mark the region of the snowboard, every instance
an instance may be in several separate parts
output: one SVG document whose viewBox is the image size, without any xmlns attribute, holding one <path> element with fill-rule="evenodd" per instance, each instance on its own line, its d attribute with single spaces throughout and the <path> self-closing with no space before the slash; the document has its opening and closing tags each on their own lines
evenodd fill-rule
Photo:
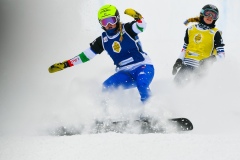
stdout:
<svg viewBox="0 0 240 160">
<path fill-rule="evenodd" d="M 133 132 L 144 134 L 145 133 L 159 133 L 178 132 L 182 132 L 189 131 L 193 130 L 193 125 L 192 123 L 189 119 L 185 118 L 173 118 L 162 121 L 147 118 L 145 119 L 141 119 L 130 121 L 131 120 L 123 121 L 112 121 L 108 122 L 100 121 L 96 121 L 96 126 L 95 131 L 96 133 L 113 132 L 121 133 L 126 132 L 130 133 Z"/>
<path fill-rule="evenodd" d="M 48 132 L 52 135 L 57 136 L 64 136 L 79 135 L 83 133 L 87 133 L 94 134 L 111 132 L 122 133 L 135 133 L 139 134 L 156 133 L 177 133 L 189 131 L 193 130 L 193 125 L 191 121 L 189 119 L 185 118 L 173 118 L 160 121 L 160 120 L 153 119 L 147 118 L 142 118 L 144 119 L 130 120 L 115 121 L 109 120 L 102 121 L 96 120 L 91 126 L 87 126 L 81 125 L 77 127 L 69 127 L 71 126 L 66 127 L 62 126 Z"/>
</svg>

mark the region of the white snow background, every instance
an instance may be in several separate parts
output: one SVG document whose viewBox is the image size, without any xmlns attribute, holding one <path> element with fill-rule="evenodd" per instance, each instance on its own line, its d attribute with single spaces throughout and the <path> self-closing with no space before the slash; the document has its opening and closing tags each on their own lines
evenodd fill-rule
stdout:
<svg viewBox="0 0 240 160">
<path fill-rule="evenodd" d="M 239 103 L 240 91 L 240 60 L 239 52 L 240 0 L 203 0 L 199 1 L 187 0 L 150 0 L 146 1 L 132 0 L 125 1 L 109 0 L 34 0 L 0 0 L 0 7 L 0 106 L 0 160 L 7 160 L 67 160 L 95 160 L 99 159 L 112 160 L 208 160 L 240 160 L 240 107 Z M 155 76 L 151 86 L 153 97 L 145 107 L 147 113 L 164 117 L 187 117 L 194 123 L 194 130 L 190 132 L 157 134 L 119 133 L 89 134 L 87 130 L 82 135 L 66 136 L 53 136 L 47 131 L 63 125 L 76 127 L 81 123 L 90 124 L 95 117 L 104 117 L 102 110 L 102 102 L 106 96 L 101 93 L 102 82 L 115 72 L 112 61 L 105 52 L 99 55 L 89 62 L 52 74 L 48 74 L 48 67 L 54 63 L 69 59 L 77 55 L 87 48 L 92 41 L 101 34 L 102 30 L 97 20 L 97 10 L 105 3 L 116 5 L 120 13 L 122 22 L 132 21 L 132 17 L 122 14 L 126 8 L 134 8 L 142 14 L 148 23 L 147 29 L 140 36 L 144 51 L 148 53 L 155 66 Z M 225 45 L 226 59 L 220 63 L 215 63 L 207 77 L 196 85 L 192 84 L 186 88 L 181 90 L 174 87 L 172 83 L 173 77 L 171 73 L 172 67 L 182 48 L 186 27 L 182 23 L 188 18 L 197 16 L 204 5 L 209 3 L 214 4 L 220 9 L 220 17 L 216 24 L 223 33 L 223 37 Z M 108 102 L 110 118 L 132 117 L 142 107 L 139 103 L 138 90 L 134 89 L 112 93 Z"/>
</svg>

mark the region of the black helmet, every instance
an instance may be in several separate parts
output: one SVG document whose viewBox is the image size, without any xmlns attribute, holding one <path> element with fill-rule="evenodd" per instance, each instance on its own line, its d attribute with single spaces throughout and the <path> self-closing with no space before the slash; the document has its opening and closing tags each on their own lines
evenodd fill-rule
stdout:
<svg viewBox="0 0 240 160">
<path fill-rule="evenodd" d="M 210 4 L 205 5 L 201 10 L 200 13 L 200 22 L 211 27 L 215 27 L 215 23 L 219 17 L 219 12 L 218 8 L 214 5 Z M 208 11 L 211 11 L 210 15 L 211 15 L 214 20 L 212 24 L 209 25 L 204 22 L 203 19 L 204 16 L 208 15 Z"/>
<path fill-rule="evenodd" d="M 219 16 L 219 11 L 217 7 L 213 5 L 209 4 L 206 5 L 201 9 L 200 14 L 202 16 L 204 16 L 205 12 L 208 11 L 212 11 L 216 13 L 216 18 L 215 16 L 214 20 L 217 20 Z"/>
</svg>

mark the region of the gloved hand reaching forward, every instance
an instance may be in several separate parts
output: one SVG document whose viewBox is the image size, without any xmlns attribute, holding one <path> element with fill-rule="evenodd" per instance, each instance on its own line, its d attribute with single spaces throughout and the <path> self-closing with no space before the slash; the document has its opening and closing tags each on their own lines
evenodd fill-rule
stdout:
<svg viewBox="0 0 240 160">
<path fill-rule="evenodd" d="M 172 74 L 173 75 L 175 75 L 176 74 L 178 69 L 181 67 L 182 67 L 182 59 L 177 59 L 173 67 Z"/>
<path fill-rule="evenodd" d="M 139 20 L 143 18 L 141 14 L 134 10 L 134 9 L 129 8 L 125 10 L 124 13 L 124 14 L 128 15 L 132 17 L 136 20 Z"/>
<path fill-rule="evenodd" d="M 70 64 L 69 66 L 67 59 L 66 61 L 58 63 L 53 64 L 53 65 L 48 68 L 49 73 L 52 73 L 60 71 L 66 68 L 70 67 Z"/>
</svg>

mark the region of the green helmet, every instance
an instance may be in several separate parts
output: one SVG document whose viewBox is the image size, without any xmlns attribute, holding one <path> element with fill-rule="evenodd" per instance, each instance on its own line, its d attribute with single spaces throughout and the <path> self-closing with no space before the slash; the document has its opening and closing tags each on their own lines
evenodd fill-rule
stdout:
<svg viewBox="0 0 240 160">
<path fill-rule="evenodd" d="M 103 6 L 99 9 L 98 14 L 98 19 L 99 21 L 106 18 L 114 16 L 116 16 L 118 23 L 120 20 L 120 16 L 118 11 L 116 7 L 112 5 L 108 4 Z"/>
</svg>

